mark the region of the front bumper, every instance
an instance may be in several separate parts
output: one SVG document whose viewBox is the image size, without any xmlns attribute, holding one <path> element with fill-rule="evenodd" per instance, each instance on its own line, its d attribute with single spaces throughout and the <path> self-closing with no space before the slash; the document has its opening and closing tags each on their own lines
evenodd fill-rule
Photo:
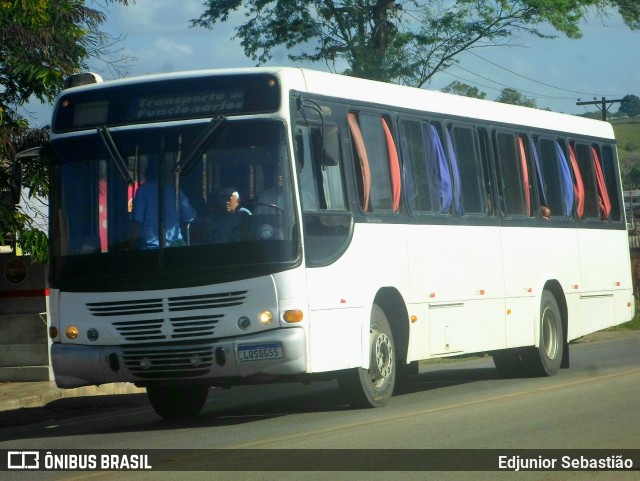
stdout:
<svg viewBox="0 0 640 481">
<path fill-rule="evenodd" d="M 52 364 L 57 387 L 69 388 L 118 382 L 130 382 L 140 384 L 159 382 L 198 382 L 215 384 L 216 380 L 228 378 L 245 378 L 256 375 L 269 375 L 276 376 L 302 374 L 306 372 L 306 340 L 303 328 L 286 328 L 238 338 L 206 343 L 138 345 L 132 346 L 94 346 L 54 343 L 51 348 Z M 282 357 L 275 359 L 264 359 L 241 361 L 238 354 L 238 346 L 274 344 L 279 343 L 282 349 Z"/>
</svg>

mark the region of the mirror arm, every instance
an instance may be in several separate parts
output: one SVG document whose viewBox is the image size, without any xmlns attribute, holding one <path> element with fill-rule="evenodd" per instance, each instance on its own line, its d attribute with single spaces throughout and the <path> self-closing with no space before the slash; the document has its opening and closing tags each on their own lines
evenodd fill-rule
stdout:
<svg viewBox="0 0 640 481">
<path fill-rule="evenodd" d="M 317 112 L 320 117 L 321 125 L 321 135 L 322 139 L 321 154 L 321 165 L 325 165 L 325 152 L 326 150 L 324 136 L 324 115 L 321 106 L 316 102 L 312 100 L 308 99 L 303 99 L 299 96 L 297 99 L 297 106 L 299 110 L 303 111 L 304 108 L 308 108 L 313 110 Z"/>
</svg>

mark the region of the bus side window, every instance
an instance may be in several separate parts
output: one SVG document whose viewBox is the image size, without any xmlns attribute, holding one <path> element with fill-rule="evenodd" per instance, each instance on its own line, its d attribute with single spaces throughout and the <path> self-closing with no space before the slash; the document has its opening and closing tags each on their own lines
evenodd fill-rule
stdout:
<svg viewBox="0 0 640 481">
<path fill-rule="evenodd" d="M 497 157 L 498 186 L 501 199 L 501 208 L 505 216 L 531 216 L 531 209 L 530 190 L 526 157 L 522 137 L 512 133 L 498 132 L 495 135 L 495 142 Z"/>
<path fill-rule="evenodd" d="M 393 199 L 389 167 L 388 155 L 381 115 L 365 112 L 360 112 L 358 116 L 358 123 L 361 130 L 369 164 L 371 181 L 370 204 L 371 210 L 375 212 L 388 212 L 393 211 Z"/>
<path fill-rule="evenodd" d="M 459 184 L 460 196 L 459 201 L 461 205 L 457 212 L 465 214 L 482 214 L 487 212 L 487 205 L 484 176 L 481 159 L 479 155 L 477 132 L 470 127 L 453 125 L 446 134 L 451 136 L 451 144 L 450 148 L 452 152 L 449 157 L 455 156 L 459 170 Z"/>
<path fill-rule="evenodd" d="M 601 217 L 602 220 L 609 220 L 611 213 L 611 204 L 602 166 L 601 157 L 598 153 L 597 146 L 591 144 L 590 148 L 596 177 L 596 182 L 598 194 L 598 198 L 597 199 L 599 204 Z"/>
<path fill-rule="evenodd" d="M 581 172 L 579 168 L 574 146 L 570 143 L 568 148 L 570 164 L 573 174 L 574 189 L 576 204 L 576 214 L 579 219 L 585 219 L 585 190 Z"/>
<path fill-rule="evenodd" d="M 498 211 L 497 206 L 500 204 L 496 201 L 495 196 L 494 187 L 495 183 L 493 175 L 493 171 L 491 161 L 491 155 L 489 134 L 485 128 L 474 128 L 477 137 L 482 166 L 484 173 L 484 189 L 486 197 L 486 214 L 493 217 Z"/>
<path fill-rule="evenodd" d="M 300 182 L 302 207 L 304 211 L 320 211 L 327 210 L 342 211 L 346 210 L 343 179 L 341 168 L 342 162 L 340 150 L 340 141 L 338 128 L 333 125 L 326 125 L 322 128 L 316 127 L 296 126 L 296 150 L 297 162 L 300 167 Z M 324 157 L 321 155 L 324 146 Z"/>
<path fill-rule="evenodd" d="M 432 123 L 415 120 L 401 120 L 400 125 L 400 141 L 403 160 L 403 178 L 410 211 L 418 213 L 430 213 L 449 214 L 453 199 L 452 179 L 441 138 L 439 125 Z"/>
<path fill-rule="evenodd" d="M 432 212 L 430 189 L 426 168 L 426 151 L 422 134 L 421 122 L 413 120 L 402 119 L 399 124 L 399 129 L 400 137 L 399 141 L 402 160 L 402 177 L 408 209 L 412 212 Z"/>
<path fill-rule="evenodd" d="M 601 156 L 600 158 L 606 186 L 608 192 L 611 205 L 611 210 L 610 219 L 613 221 L 621 221 L 621 205 L 618 176 L 616 170 L 617 163 L 615 158 L 614 149 L 609 145 L 603 145 L 601 148 Z"/>
<path fill-rule="evenodd" d="M 370 211 L 371 175 L 369 160 L 362 133 L 355 113 L 349 112 L 347 116 L 348 123 L 351 135 L 354 162 L 356 162 L 355 169 L 357 187 L 359 195 L 359 199 L 360 205 L 364 212 Z"/>
<path fill-rule="evenodd" d="M 542 202 L 546 202 L 546 206 L 549 210 L 550 217 L 555 219 L 570 218 L 573 208 L 573 184 L 569 168 L 566 162 L 558 154 L 556 144 L 552 139 L 540 138 L 537 143 L 537 147 L 539 150 L 539 159 L 541 171 L 539 180 L 544 196 L 541 194 Z"/>
<path fill-rule="evenodd" d="M 600 219 L 600 213 L 598 199 L 598 195 L 592 157 L 589 145 L 581 143 L 575 143 L 573 146 L 584 188 L 584 219 Z"/>
<path fill-rule="evenodd" d="M 536 178 L 530 182 L 537 187 L 537 189 L 539 200 L 539 210 L 540 216 L 545 220 L 550 220 L 552 213 L 549 203 L 540 157 L 537 144 L 535 139 L 530 136 L 528 142 L 530 154 L 533 160 L 532 175 Z"/>
<path fill-rule="evenodd" d="M 385 144 L 387 148 L 387 157 L 392 189 L 393 211 L 395 213 L 399 212 L 401 193 L 401 177 L 398 152 L 391 130 L 389 121 L 384 115 L 381 119 L 385 138 Z"/>
</svg>

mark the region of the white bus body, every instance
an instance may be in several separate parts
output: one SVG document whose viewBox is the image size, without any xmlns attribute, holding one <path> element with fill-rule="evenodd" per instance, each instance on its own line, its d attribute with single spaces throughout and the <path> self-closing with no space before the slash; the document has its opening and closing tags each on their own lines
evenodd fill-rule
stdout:
<svg viewBox="0 0 640 481">
<path fill-rule="evenodd" d="M 503 372 L 526 370 L 548 375 L 568 364 L 568 342 L 591 332 L 630 320 L 634 313 L 627 235 L 612 127 L 605 122 L 301 69 L 275 68 L 191 72 L 129 79 L 67 89 L 61 94 L 54 112 L 51 141 L 56 170 L 51 213 L 53 252 L 51 288 L 52 358 L 57 385 L 65 388 L 122 381 L 147 386 L 153 407 L 165 418 L 199 412 L 210 385 L 336 376 L 354 404 L 379 407 L 388 401 L 395 381 L 419 360 L 490 351 Z M 167 236 L 153 251 L 127 245 L 128 224 L 136 219 L 135 209 L 116 217 L 142 184 L 142 166 L 160 162 L 174 190 L 158 196 L 157 204 L 184 188 L 195 207 L 194 193 L 204 197 L 195 221 L 183 223 L 179 248 Z M 567 169 L 570 150 L 577 152 L 585 191 L 597 183 L 595 170 L 603 169 L 609 208 L 597 206 L 604 192 L 579 193 L 573 170 L 574 201 L 561 217 L 554 208 L 548 218 L 542 204 L 555 195 L 536 173 L 548 168 L 553 148 L 563 150 Z M 230 180 L 254 215 L 235 224 L 252 232 L 226 241 L 196 240 L 197 225 L 216 191 Z M 438 191 L 428 174 L 408 170 L 411 159 L 439 146 L 441 150 Z M 285 206 L 259 202 L 274 173 L 284 177 Z M 528 185 L 510 186 L 509 151 Z M 213 132 L 198 149 L 189 145 L 207 125 Z M 255 77 L 270 84 L 252 96 L 253 84 L 239 81 Z M 388 181 L 380 181 L 378 158 L 383 158 Z M 381 121 L 392 137 L 375 136 Z M 465 185 L 473 185 L 474 202 L 466 199 Z M 209 121 L 218 114 L 226 116 L 219 127 Z M 209 93 L 206 85 L 227 79 Z M 112 163 L 129 171 L 129 177 L 117 172 Z M 368 154 L 358 151 L 359 134 Z M 95 187 L 78 188 L 78 178 Z M 533 152 L 544 158 L 538 165 Z"/>
</svg>

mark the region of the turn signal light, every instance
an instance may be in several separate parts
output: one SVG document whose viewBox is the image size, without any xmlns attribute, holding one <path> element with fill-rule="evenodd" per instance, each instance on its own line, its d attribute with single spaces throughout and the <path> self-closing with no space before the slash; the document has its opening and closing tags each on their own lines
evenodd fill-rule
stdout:
<svg viewBox="0 0 640 481">
<path fill-rule="evenodd" d="M 303 312 L 300 310 L 295 309 L 297 310 L 288 310 L 284 312 L 283 317 L 284 321 L 288 323 L 297 323 L 302 321 L 303 319 Z"/>
<path fill-rule="evenodd" d="M 53 326 L 50 326 L 49 329 L 49 335 L 51 339 L 53 339 L 57 338 L 59 333 L 57 327 Z"/>
</svg>

